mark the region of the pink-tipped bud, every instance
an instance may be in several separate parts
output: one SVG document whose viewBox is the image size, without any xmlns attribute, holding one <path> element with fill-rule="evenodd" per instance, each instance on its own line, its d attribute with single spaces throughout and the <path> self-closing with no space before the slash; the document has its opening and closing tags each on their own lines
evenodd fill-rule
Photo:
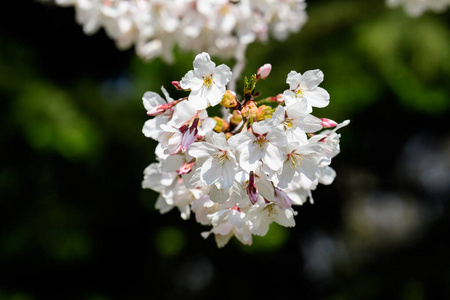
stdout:
<svg viewBox="0 0 450 300">
<path fill-rule="evenodd" d="M 226 108 L 230 108 L 234 109 L 238 107 L 240 104 L 236 97 L 235 93 L 231 91 L 227 90 L 226 90 L 221 102 L 219 104 Z"/>
<path fill-rule="evenodd" d="M 229 130 L 230 125 L 228 122 L 221 118 L 217 116 L 215 116 L 212 118 L 216 121 L 216 125 L 213 130 L 216 132 L 225 132 Z"/>
<path fill-rule="evenodd" d="M 242 212 L 242 210 L 236 205 L 231 209 L 239 212 Z"/>
<path fill-rule="evenodd" d="M 167 110 L 174 106 L 172 103 L 174 102 L 172 102 L 167 104 L 162 105 L 158 105 L 154 107 L 150 110 L 147 111 L 147 115 L 152 116 L 157 116 L 162 114 Z"/>
<path fill-rule="evenodd" d="M 176 101 L 175 101 L 164 104 L 157 105 L 151 109 L 147 111 L 147 115 L 152 116 L 157 116 L 162 114 L 168 110 L 172 108 L 180 102 L 184 100 L 185 99 L 181 99 Z"/>
<path fill-rule="evenodd" d="M 281 93 L 277 95 L 276 98 L 276 102 L 280 103 L 281 105 L 285 100 L 283 94 L 281 94 Z"/>
<path fill-rule="evenodd" d="M 270 118 L 272 118 L 273 112 L 273 111 L 272 107 L 266 105 L 262 105 L 258 107 L 258 112 L 256 117 L 257 121 L 261 121 Z"/>
<path fill-rule="evenodd" d="M 171 83 L 175 88 L 176 90 L 180 90 L 187 91 L 191 89 L 183 89 L 181 86 L 180 81 L 172 81 Z"/>
<path fill-rule="evenodd" d="M 267 78 L 270 73 L 272 68 L 271 64 L 265 64 L 257 70 L 257 79 L 263 79 Z"/>
<path fill-rule="evenodd" d="M 240 125 L 239 124 L 242 120 L 242 116 L 240 112 L 241 111 L 234 110 L 230 119 L 230 123 L 234 126 Z"/>
<path fill-rule="evenodd" d="M 321 118 L 322 123 L 321 124 L 322 127 L 325 128 L 330 128 L 335 127 L 339 124 L 338 123 L 330 119 L 325 118 Z"/>
<path fill-rule="evenodd" d="M 254 204 L 258 201 L 258 195 L 257 188 L 255 184 L 255 180 L 254 173 L 253 171 L 250 172 L 249 183 L 247 189 L 247 193 L 249 197 L 251 203 Z"/>
<path fill-rule="evenodd" d="M 198 130 L 197 125 L 198 127 L 199 118 L 195 118 L 192 125 L 183 133 L 183 135 L 181 143 L 181 150 L 183 153 L 188 149 L 191 144 L 195 142 L 196 139 L 198 134 Z"/>
<path fill-rule="evenodd" d="M 246 118 L 256 117 L 258 112 L 258 109 L 256 103 L 253 101 L 247 101 L 241 110 L 241 114 Z"/>
<path fill-rule="evenodd" d="M 192 170 L 192 168 L 195 163 L 195 159 L 191 161 L 191 162 L 183 164 L 180 168 L 175 171 L 180 175 L 182 175 L 190 173 Z"/>
<path fill-rule="evenodd" d="M 287 209 L 292 207 L 292 199 L 282 190 L 278 188 L 275 188 L 274 191 L 274 197 L 275 201 L 274 202 L 282 209 Z"/>
</svg>

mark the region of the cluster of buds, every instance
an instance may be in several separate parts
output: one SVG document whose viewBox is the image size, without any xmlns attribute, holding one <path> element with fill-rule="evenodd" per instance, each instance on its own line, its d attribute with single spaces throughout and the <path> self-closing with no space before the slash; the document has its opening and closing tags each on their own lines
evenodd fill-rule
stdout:
<svg viewBox="0 0 450 300">
<path fill-rule="evenodd" d="M 307 19 L 305 0 L 55 0 L 56 4 L 62 6 L 74 6 L 78 23 L 82 25 L 85 34 L 92 34 L 103 28 L 108 36 L 115 41 L 118 49 L 126 49 L 134 45 L 139 56 L 145 59 L 150 59 L 161 56 L 167 61 L 172 61 L 172 48 L 177 44 L 181 49 L 199 52 L 205 50 L 211 53 L 225 57 L 231 57 L 237 53 L 240 45 L 245 45 L 258 41 L 267 41 L 269 34 L 278 39 L 285 39 L 291 33 L 299 31 Z"/>
<path fill-rule="evenodd" d="M 255 75 L 245 79 L 242 96 L 225 88 L 232 75 L 230 68 L 224 64 L 216 66 L 208 53 L 197 54 L 193 63 L 194 69 L 190 71 L 178 82 L 173 82 L 175 88 L 186 91 L 189 95 L 176 101 L 162 88 L 166 99 L 153 92 L 146 92 L 143 97 L 143 103 L 149 115 L 154 117 L 144 123 L 143 134 L 158 141 L 155 153 L 158 161 L 145 168 L 142 186 L 160 193 L 155 206 L 163 214 L 177 207 L 183 219 L 188 219 L 193 212 L 199 224 L 211 226 L 210 230 L 202 233 L 205 238 L 213 234 L 219 247 L 224 247 L 233 235 L 244 244 L 251 245 L 253 235 L 265 236 L 272 221 L 287 227 L 295 226 L 293 206 L 304 204 L 308 199 L 313 202 L 311 192 L 320 184 L 331 184 L 335 177 L 335 171 L 330 167 L 331 159 L 340 152 L 338 129 L 347 125 L 349 120 L 339 124 L 329 119 L 321 119 L 311 115 L 313 107 L 326 107 L 329 102 L 329 94 L 319 86 L 323 79 L 323 73 L 319 70 L 306 71 L 303 75 L 292 70 L 287 77 L 288 89 L 276 96 L 259 99 L 261 95 L 255 88 L 259 81 L 267 78 L 271 70 L 271 64 L 262 65 Z M 222 105 L 223 116 L 208 117 L 207 108 Z"/>
</svg>

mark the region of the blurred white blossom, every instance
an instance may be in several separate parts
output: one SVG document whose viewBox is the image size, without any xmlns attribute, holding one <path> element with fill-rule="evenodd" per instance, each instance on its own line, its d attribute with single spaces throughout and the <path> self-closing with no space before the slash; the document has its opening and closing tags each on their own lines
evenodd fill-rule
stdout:
<svg viewBox="0 0 450 300">
<path fill-rule="evenodd" d="M 236 52 L 240 49 L 239 45 L 245 45 L 258 41 L 266 41 L 271 34 L 275 39 L 283 40 L 293 33 L 298 32 L 307 20 L 305 0 L 153 0 L 55 0 L 56 4 L 62 6 L 74 6 L 76 15 L 76 21 L 83 26 L 83 31 L 87 34 L 92 34 L 103 28 L 108 36 L 115 41 L 118 49 L 126 49 L 134 45 L 138 55 L 146 60 L 161 56 L 167 61 L 173 61 L 172 48 L 177 45 L 184 50 L 192 50 L 197 52 L 206 51 L 216 56 L 229 57 L 236 56 Z"/>
<path fill-rule="evenodd" d="M 395 7 L 402 6 L 407 14 L 412 17 L 419 17 L 428 10 L 434 12 L 438 13 L 442 12 L 447 9 L 450 4 L 450 0 L 386 0 L 389 7 Z"/>
</svg>

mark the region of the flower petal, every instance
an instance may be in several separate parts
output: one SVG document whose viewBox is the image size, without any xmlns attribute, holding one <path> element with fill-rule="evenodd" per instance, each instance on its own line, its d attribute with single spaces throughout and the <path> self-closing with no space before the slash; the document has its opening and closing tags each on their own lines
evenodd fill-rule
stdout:
<svg viewBox="0 0 450 300">
<path fill-rule="evenodd" d="M 232 74 L 231 70 L 227 65 L 223 64 L 222 64 L 215 68 L 214 76 L 213 74 L 213 80 L 217 85 L 224 86 L 229 82 L 232 76 Z"/>
<path fill-rule="evenodd" d="M 208 76 L 213 74 L 215 69 L 215 64 L 211 59 L 209 54 L 205 52 L 204 52 L 197 55 L 193 63 L 194 69 L 194 71 L 196 75 L 201 77 Z"/>
<path fill-rule="evenodd" d="M 189 104 L 195 109 L 197 110 L 201 110 L 206 109 L 208 105 L 208 101 L 206 97 L 206 91 L 204 87 L 200 88 L 202 89 L 196 90 L 191 92 L 188 99 Z"/>
<path fill-rule="evenodd" d="M 146 110 L 148 111 L 152 110 L 155 106 L 159 105 L 163 105 L 167 103 L 160 95 L 154 92 L 146 92 L 143 96 L 142 101 L 143 99 L 143 104 Z"/>
<path fill-rule="evenodd" d="M 299 86 L 301 78 L 301 74 L 296 72 L 297 71 L 290 71 L 292 72 L 288 73 L 286 83 L 288 83 L 290 87 L 290 90 L 294 90 Z"/>
<path fill-rule="evenodd" d="M 314 70 L 310 70 L 305 72 L 302 77 L 302 80 L 305 84 L 308 90 L 313 90 L 317 88 L 319 84 L 323 81 L 324 75 L 322 71 L 318 69 Z"/>
<path fill-rule="evenodd" d="M 214 163 L 215 157 L 211 157 L 205 161 L 201 168 L 201 173 L 200 175 L 202 180 L 205 184 L 209 186 L 216 182 L 221 178 L 222 172 L 222 167 L 218 167 L 216 163 Z"/>
<path fill-rule="evenodd" d="M 206 94 L 208 101 L 211 105 L 212 106 L 214 106 L 220 103 L 225 93 L 225 86 L 220 86 L 215 84 L 211 84 L 213 85 L 211 86 Z"/>
<path fill-rule="evenodd" d="M 194 70 L 193 72 L 192 70 L 185 74 L 185 76 L 181 79 L 180 84 L 180 86 L 184 89 L 190 89 L 193 91 L 198 90 L 203 86 L 203 82 L 204 83 L 202 78 L 195 75 Z"/>
<path fill-rule="evenodd" d="M 318 86 L 315 90 L 309 91 L 305 97 L 310 105 L 314 107 L 321 108 L 326 107 L 329 103 L 330 96 L 326 90 Z"/>
<path fill-rule="evenodd" d="M 280 148 L 277 147 L 269 143 L 265 149 L 262 159 L 263 163 L 269 167 L 271 169 L 275 171 L 280 169 L 282 166 L 283 159 L 283 155 L 280 149 Z"/>
</svg>

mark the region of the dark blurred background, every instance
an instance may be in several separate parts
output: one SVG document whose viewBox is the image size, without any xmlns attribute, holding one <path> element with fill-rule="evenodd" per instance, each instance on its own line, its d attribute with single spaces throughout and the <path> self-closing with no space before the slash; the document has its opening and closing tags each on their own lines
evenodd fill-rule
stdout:
<svg viewBox="0 0 450 300">
<path fill-rule="evenodd" d="M 144 168 L 154 160 L 155 142 L 142 136 L 141 129 L 147 118 L 141 99 L 145 91 L 159 92 L 162 84 L 172 93 L 171 81 L 180 79 L 191 67 L 195 54 L 176 51 L 176 62 L 169 65 L 158 59 L 146 63 L 135 55 L 134 50 L 119 51 L 103 31 L 88 37 L 75 22 L 73 8 L 62 8 L 29 0 L 4 2 L 0 15 L 0 300 L 36 300 L 242 299 L 256 298 L 341 300 L 346 299 L 450 299 L 450 267 L 449 254 L 450 134 L 448 130 L 450 101 L 450 13 L 425 13 L 422 17 L 413 19 L 399 9 L 389 9 L 379 0 L 308 0 L 309 20 L 301 31 L 284 42 L 274 41 L 251 45 L 247 52 L 248 61 L 243 74 L 249 76 L 265 63 L 272 63 L 273 71 L 267 80 L 257 86 L 264 95 L 271 96 L 286 90 L 286 73 L 319 68 L 326 74 L 322 85 L 331 95 L 330 106 L 315 110 L 314 115 L 341 121 L 351 119 L 351 124 L 341 130 L 341 152 L 332 162 L 338 176 L 332 185 L 319 187 L 313 194 L 315 203 L 297 207 L 296 228 L 284 228 L 273 224 L 266 238 L 255 238 L 251 248 L 233 240 L 224 249 L 217 249 L 213 238 L 203 239 L 199 233 L 208 229 L 191 220 L 183 221 L 175 209 L 163 216 L 153 208 L 158 194 L 140 188 Z M 234 64 L 214 57 L 216 63 Z"/>
</svg>

